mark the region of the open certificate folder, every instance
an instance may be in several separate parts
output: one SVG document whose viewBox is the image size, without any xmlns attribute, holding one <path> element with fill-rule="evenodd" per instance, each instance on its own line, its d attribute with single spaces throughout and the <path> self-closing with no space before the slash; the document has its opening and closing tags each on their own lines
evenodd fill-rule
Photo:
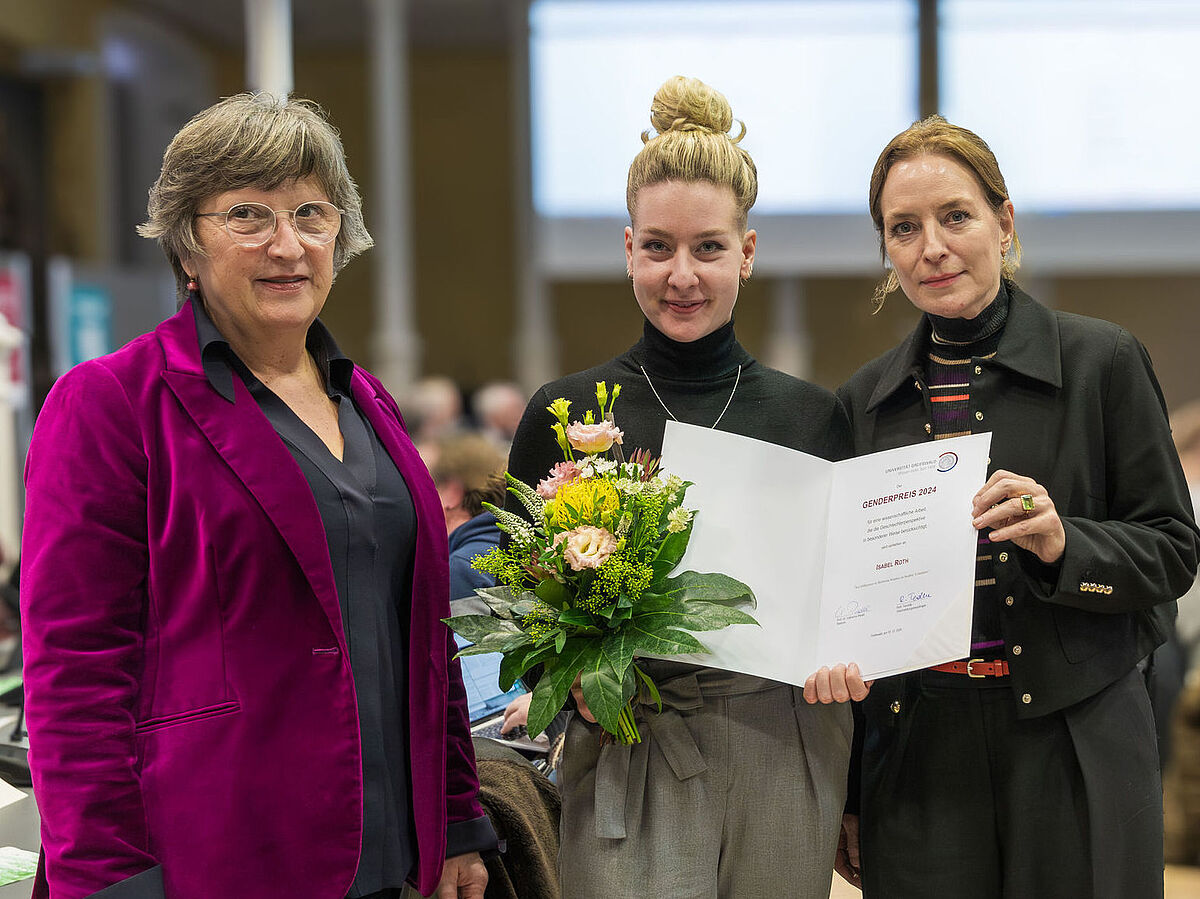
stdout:
<svg viewBox="0 0 1200 899">
<path fill-rule="evenodd" d="M 991 433 L 926 442 L 835 463 L 755 439 L 667 421 L 662 455 L 666 469 L 695 484 L 688 490 L 686 506 L 698 509 L 688 550 L 677 569 L 725 573 L 750 585 L 756 594 L 758 627 L 741 625 L 701 635 L 712 654 L 685 657 L 698 664 L 747 673 L 799 685 L 822 665 L 858 662 L 865 680 L 968 657 L 979 534 L 971 524 L 971 499 L 985 481 Z"/>
</svg>

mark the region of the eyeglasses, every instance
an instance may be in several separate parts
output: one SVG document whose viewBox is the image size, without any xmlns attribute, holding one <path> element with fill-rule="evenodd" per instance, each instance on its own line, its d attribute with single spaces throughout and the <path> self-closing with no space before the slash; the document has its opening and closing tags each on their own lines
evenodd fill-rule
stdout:
<svg viewBox="0 0 1200 899">
<path fill-rule="evenodd" d="M 294 210 L 274 210 L 264 204 L 253 202 L 236 204 L 225 212 L 213 212 L 195 213 L 196 217 L 222 218 L 224 227 L 232 241 L 240 246 L 250 248 L 262 246 L 272 238 L 276 230 L 279 216 L 291 216 L 294 227 L 300 239 L 309 244 L 321 246 L 331 243 L 340 231 L 342 211 L 330 203 L 322 201 L 311 201 L 300 205 Z"/>
</svg>

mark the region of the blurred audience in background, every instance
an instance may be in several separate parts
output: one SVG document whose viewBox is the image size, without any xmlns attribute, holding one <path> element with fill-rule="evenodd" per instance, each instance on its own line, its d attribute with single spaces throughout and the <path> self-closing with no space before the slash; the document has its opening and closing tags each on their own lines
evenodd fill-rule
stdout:
<svg viewBox="0 0 1200 899">
<path fill-rule="evenodd" d="M 1165 857 L 1167 863 L 1200 865 L 1200 578 L 1190 591 L 1178 600 L 1177 636 L 1186 676 L 1183 688 L 1171 714 L 1170 751 L 1165 761 L 1164 774 Z M 1194 401 L 1179 408 L 1171 415 L 1172 433 L 1189 487 L 1194 508 L 1200 505 L 1200 401 Z"/>
<path fill-rule="evenodd" d="M 428 469 L 434 471 L 440 444 L 446 439 L 461 434 L 477 434 L 486 439 L 501 456 L 500 472 L 504 469 L 512 439 L 528 400 L 528 395 L 514 382 L 500 380 L 487 382 L 470 393 L 448 376 L 429 375 L 414 383 L 403 395 L 400 405 L 411 437 Z"/>
<path fill-rule="evenodd" d="M 476 589 L 490 586 L 494 583 L 490 576 L 474 569 L 471 563 L 476 556 L 485 554 L 499 542 L 500 534 L 494 515 L 483 508 L 483 502 L 503 506 L 505 489 L 503 477 L 506 457 L 488 438 L 480 434 L 463 432 L 444 436 L 433 443 L 434 459 L 430 471 L 442 504 L 449 541 L 450 593 L 453 614 L 490 614 L 488 608 L 475 594 Z"/>
<path fill-rule="evenodd" d="M 513 438 L 524 412 L 528 397 L 515 383 L 506 381 L 493 381 L 484 385 L 473 394 L 471 401 L 471 410 L 477 426 L 483 435 L 494 442 L 502 451 L 506 458 Z"/>
<path fill-rule="evenodd" d="M 422 378 L 406 391 L 399 403 L 410 435 L 427 467 L 432 469 L 437 440 L 464 428 L 462 391 L 450 377 L 435 375 Z"/>
</svg>

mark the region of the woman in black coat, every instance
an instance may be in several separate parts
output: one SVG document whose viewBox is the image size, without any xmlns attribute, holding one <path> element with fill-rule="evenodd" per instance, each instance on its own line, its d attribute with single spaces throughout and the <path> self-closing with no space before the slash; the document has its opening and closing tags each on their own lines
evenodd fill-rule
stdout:
<svg viewBox="0 0 1200 899">
<path fill-rule="evenodd" d="M 924 316 L 904 343 L 860 369 L 838 392 L 851 417 L 857 454 L 968 433 L 992 431 L 990 477 L 974 498 L 973 522 L 979 533 L 971 658 L 877 682 L 862 708 L 861 815 L 846 815 L 840 870 L 872 897 L 926 899 L 931 896 L 1010 897 L 1149 897 L 1162 895 L 1162 805 L 1154 725 L 1139 662 L 1162 642 L 1174 601 L 1192 583 L 1200 543 L 1160 392 L 1147 352 L 1129 332 L 1107 322 L 1046 309 L 1012 281 L 1020 253 L 1011 201 L 994 156 L 980 137 L 935 115 L 892 139 L 876 163 L 870 186 L 870 208 L 890 272 L 875 301 L 898 286 Z"/>
</svg>

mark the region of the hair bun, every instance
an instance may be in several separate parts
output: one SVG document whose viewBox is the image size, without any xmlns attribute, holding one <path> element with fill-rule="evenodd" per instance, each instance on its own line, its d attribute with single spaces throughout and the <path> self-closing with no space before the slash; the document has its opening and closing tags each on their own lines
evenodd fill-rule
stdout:
<svg viewBox="0 0 1200 899">
<path fill-rule="evenodd" d="M 657 91 L 651 104 L 651 121 L 654 131 L 659 135 L 674 131 L 686 131 L 699 130 L 722 134 L 728 134 L 734 123 L 731 106 L 723 94 L 698 79 L 677 75 L 667 80 Z M 740 133 L 730 139 L 735 143 L 739 142 L 745 134 L 745 125 L 739 121 L 741 128 Z M 644 143 L 653 138 L 655 134 L 647 130 L 642 136 Z"/>
</svg>

